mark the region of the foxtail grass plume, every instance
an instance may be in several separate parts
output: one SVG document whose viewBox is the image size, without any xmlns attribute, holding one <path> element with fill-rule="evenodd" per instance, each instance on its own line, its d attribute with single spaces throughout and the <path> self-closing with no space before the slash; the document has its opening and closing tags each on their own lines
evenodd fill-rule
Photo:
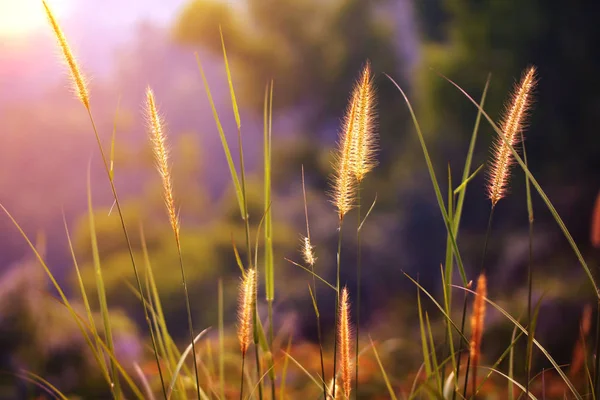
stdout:
<svg viewBox="0 0 600 400">
<path fill-rule="evenodd" d="M 370 63 L 367 62 L 356 85 L 355 92 L 356 109 L 354 125 L 356 130 L 352 138 L 353 141 L 351 153 L 353 158 L 350 164 L 351 170 L 355 178 L 359 183 L 364 179 L 365 175 L 373 169 L 377 164 L 375 157 L 377 146 L 377 136 L 375 130 L 375 105 L 376 101 L 371 72 Z"/>
<path fill-rule="evenodd" d="M 521 135 L 519 134 L 525 125 L 525 121 L 532 102 L 531 96 L 536 83 L 536 69 L 532 66 L 526 70 L 519 84 L 516 85 L 506 109 L 501 125 L 501 130 L 510 145 L 514 147 L 519 143 Z M 493 162 L 491 171 L 489 177 L 487 191 L 493 207 L 499 200 L 505 196 L 510 175 L 510 170 L 514 161 L 512 153 L 510 148 L 501 137 L 495 139 L 493 151 Z"/>
<path fill-rule="evenodd" d="M 475 394 L 477 378 L 477 370 L 479 363 L 481 352 L 480 348 L 483 334 L 486 305 L 485 299 L 487 296 L 487 283 L 485 275 L 482 273 L 477 280 L 476 294 L 473 305 L 473 310 L 471 320 L 471 331 L 470 352 L 472 371 L 472 380 L 473 390 L 472 395 Z"/>
<path fill-rule="evenodd" d="M 171 177 L 168 159 L 169 157 L 163 122 L 157 109 L 153 92 L 148 86 L 146 94 L 146 111 L 155 160 L 163 185 L 163 192 L 171 226 L 179 243 L 179 221 L 175 209 Z"/>
<path fill-rule="evenodd" d="M 256 297 L 256 273 L 255 269 L 249 269 L 244 277 L 240 287 L 238 311 L 238 337 L 240 344 L 242 354 L 244 357 L 252 340 L 252 314 L 254 306 L 254 302 Z"/>
<path fill-rule="evenodd" d="M 315 263 L 317 259 L 314 254 L 314 247 L 311 243 L 310 238 L 306 236 L 302 236 L 301 241 L 301 250 L 303 258 L 306 264 L 312 267 Z"/>
<path fill-rule="evenodd" d="M 339 322 L 338 340 L 340 344 L 341 372 L 341 376 L 343 387 L 343 391 L 346 398 L 350 398 L 352 374 L 351 338 L 352 332 L 350 321 L 350 304 L 348 291 L 345 286 L 342 291 L 339 308 L 339 314 L 338 318 Z"/>
<path fill-rule="evenodd" d="M 600 191 L 596 198 L 595 204 L 592 217 L 591 236 L 591 242 L 594 248 L 600 249 Z"/>
<path fill-rule="evenodd" d="M 89 99 L 89 93 L 87 87 L 87 83 L 76 60 L 60 27 L 52 11 L 45 0 L 42 1 L 47 18 L 53 30 L 64 57 L 65 62 L 69 68 L 71 80 L 76 94 L 79 99 L 88 110 L 90 106 Z"/>
<path fill-rule="evenodd" d="M 334 165 L 333 186 L 331 194 L 333 204 L 337 207 L 339 220 L 343 220 L 344 215 L 354 207 L 354 203 L 356 191 L 356 181 L 352 173 L 351 163 L 354 158 L 352 152 L 353 137 L 356 133 L 356 124 L 355 124 L 357 108 L 357 90 L 355 89 L 353 93 L 345 116 L 342 130 L 340 133 L 337 150 L 334 157 Z"/>
</svg>

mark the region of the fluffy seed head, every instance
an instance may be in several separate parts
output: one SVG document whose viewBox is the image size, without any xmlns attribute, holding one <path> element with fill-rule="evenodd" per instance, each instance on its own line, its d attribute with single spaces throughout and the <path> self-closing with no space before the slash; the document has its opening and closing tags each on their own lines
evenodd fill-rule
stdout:
<svg viewBox="0 0 600 400">
<path fill-rule="evenodd" d="M 334 173 L 332 181 L 332 189 L 331 193 L 332 201 L 338 211 L 339 219 L 342 220 L 345 214 L 353 208 L 356 190 L 356 180 L 352 174 L 351 163 L 353 158 L 352 151 L 353 137 L 356 132 L 356 124 L 355 124 L 357 108 L 357 94 L 355 90 L 352 94 L 344 120 L 342 129 L 339 136 L 338 146 L 334 156 Z"/>
<path fill-rule="evenodd" d="M 53 30 L 61 50 L 63 54 L 63 58 L 69 69 L 72 82 L 76 95 L 86 108 L 89 110 L 89 95 L 86 80 L 82 73 L 76 60 L 56 19 L 50 8 L 45 0 L 41 0 L 44 7 L 47 18 Z"/>
<path fill-rule="evenodd" d="M 303 236 L 301 238 L 301 250 L 303 258 L 306 264 L 312 267 L 315 263 L 317 259 L 314 254 L 314 246 L 312 246 L 311 242 L 309 237 Z"/>
<path fill-rule="evenodd" d="M 375 157 L 377 146 L 377 136 L 375 130 L 375 105 L 376 101 L 371 72 L 370 63 L 367 62 L 355 87 L 356 105 L 355 122 L 355 132 L 352 138 L 353 140 L 351 153 L 353 158 L 350 164 L 352 173 L 357 181 L 361 182 L 367 173 L 371 171 L 377 164 Z"/>
<path fill-rule="evenodd" d="M 348 290 L 345 286 L 342 291 L 339 307 L 339 317 L 338 315 L 339 325 L 338 340 L 340 344 L 341 375 L 343 386 L 343 391 L 346 398 L 350 398 L 352 375 L 352 368 L 351 343 L 352 329 L 350 323 L 350 306 Z"/>
<path fill-rule="evenodd" d="M 520 140 L 520 132 L 525 126 L 525 120 L 531 105 L 532 100 L 531 96 L 536 83 L 536 69 L 532 66 L 526 70 L 519 84 L 516 85 L 506 109 L 501 125 L 501 131 L 512 147 L 516 146 Z M 493 162 L 491 171 L 489 175 L 487 190 L 488 194 L 493 206 L 502 198 L 506 195 L 510 172 L 511 167 L 514 161 L 510 148 L 501 137 L 496 137 L 493 149 Z"/>
<path fill-rule="evenodd" d="M 473 394 L 475 394 L 477 374 L 477 368 L 479 364 L 480 354 L 480 349 L 483 333 L 486 305 L 485 299 L 487 296 L 487 283 L 485 275 L 482 273 L 477 280 L 476 294 L 473 305 L 473 310 L 471 320 L 471 332 L 470 351 L 472 370 Z"/>
<path fill-rule="evenodd" d="M 252 326 L 252 314 L 254 306 L 254 302 L 256 297 L 256 271 L 253 269 L 249 269 L 244 277 L 240 287 L 238 310 L 238 337 L 240 344 L 242 354 L 245 355 L 251 342 Z"/>
<path fill-rule="evenodd" d="M 164 130 L 164 125 L 157 108 L 153 92 L 148 86 L 146 94 L 146 114 L 148 122 L 152 146 L 157 168 L 163 184 L 163 192 L 166 206 L 172 228 L 175 233 L 177 239 L 179 242 L 179 221 L 175 209 L 169 162 L 169 157 Z"/>
</svg>

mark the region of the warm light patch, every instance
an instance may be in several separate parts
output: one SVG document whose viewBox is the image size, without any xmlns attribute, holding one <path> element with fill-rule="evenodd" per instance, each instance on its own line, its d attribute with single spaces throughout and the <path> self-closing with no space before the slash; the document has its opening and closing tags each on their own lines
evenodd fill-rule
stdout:
<svg viewBox="0 0 600 400">
<path fill-rule="evenodd" d="M 0 38 L 4 38 L 11 37 L 15 38 L 27 35 L 46 26 L 47 22 L 43 6 L 41 0 L 0 0 Z M 58 18 L 64 15 L 68 10 L 71 0 L 49 0 L 48 3 Z"/>
</svg>

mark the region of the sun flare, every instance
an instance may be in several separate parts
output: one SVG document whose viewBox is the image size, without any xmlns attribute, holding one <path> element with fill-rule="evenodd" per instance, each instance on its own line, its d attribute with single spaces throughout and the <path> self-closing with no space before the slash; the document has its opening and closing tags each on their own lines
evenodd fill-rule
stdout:
<svg viewBox="0 0 600 400">
<path fill-rule="evenodd" d="M 15 38 L 27 35 L 43 27 L 47 23 L 43 7 L 41 0 L 0 0 L 0 38 Z M 48 2 L 58 17 L 65 14 L 68 9 L 70 0 L 49 0 Z"/>
</svg>

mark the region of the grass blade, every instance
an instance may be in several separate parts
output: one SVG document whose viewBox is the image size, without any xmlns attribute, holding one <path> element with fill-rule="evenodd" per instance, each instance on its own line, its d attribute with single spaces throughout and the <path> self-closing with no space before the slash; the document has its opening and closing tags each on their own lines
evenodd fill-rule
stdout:
<svg viewBox="0 0 600 400">
<path fill-rule="evenodd" d="M 394 392 L 387 374 L 383 365 L 380 358 L 376 348 L 371 337 L 369 336 L 370 343 L 372 348 L 378 364 L 382 373 L 387 388 L 391 399 L 393 400 L 397 400 L 397 398 Z"/>
<path fill-rule="evenodd" d="M 167 395 L 167 399 L 169 399 L 172 393 L 180 371 L 185 362 L 193 347 L 204 335 L 210 328 L 206 328 L 197 335 L 194 339 L 193 343 L 189 344 L 182 354 L 178 362 L 171 378 L 171 381 L 169 385 Z M 200 392 L 203 399 L 208 398 L 200 387 Z"/>
<path fill-rule="evenodd" d="M 109 352 L 114 354 L 114 346 L 109 313 L 100 260 L 95 225 L 95 221 L 92 202 L 90 174 L 90 169 L 88 166 L 87 192 L 88 214 L 93 263 L 95 274 L 94 276 L 97 288 L 101 315 L 103 319 L 104 331 Z M 117 368 L 111 360 L 112 377 L 114 386 L 113 391 L 115 398 L 121 398 L 121 391 Z"/>
<path fill-rule="evenodd" d="M 215 105 L 198 53 L 195 54 L 197 63 L 202 79 L 208 99 L 212 109 L 214 119 L 217 126 L 223 149 L 225 153 L 237 198 L 242 218 L 244 218 L 246 214 L 242 196 L 242 191 L 237 172 L 235 167 L 224 131 Z"/>
</svg>

